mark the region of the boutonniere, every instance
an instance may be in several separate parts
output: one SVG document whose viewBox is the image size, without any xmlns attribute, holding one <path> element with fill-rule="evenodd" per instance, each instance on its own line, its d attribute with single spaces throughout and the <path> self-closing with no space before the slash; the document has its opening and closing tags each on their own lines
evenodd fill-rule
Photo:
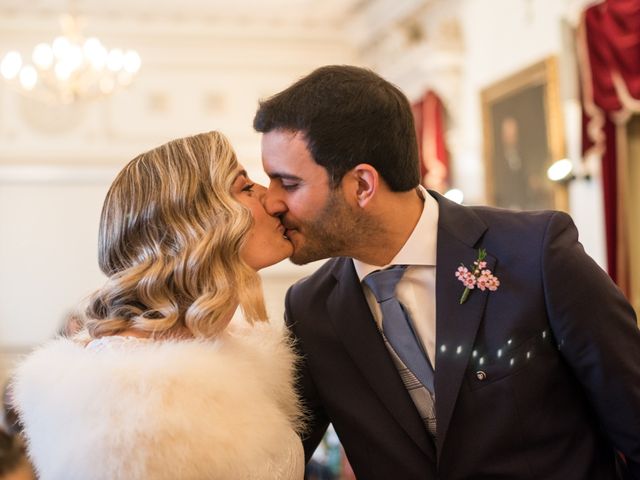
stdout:
<svg viewBox="0 0 640 480">
<path fill-rule="evenodd" d="M 476 287 L 483 291 L 487 289 L 490 291 L 496 291 L 500 284 L 500 282 L 497 277 L 492 274 L 491 270 L 486 268 L 487 264 L 485 260 L 486 256 L 486 249 L 478 249 L 478 258 L 473 263 L 471 271 L 462 263 L 455 273 L 456 278 L 466 286 L 459 303 L 462 304 L 467 300 L 470 293 Z"/>
</svg>

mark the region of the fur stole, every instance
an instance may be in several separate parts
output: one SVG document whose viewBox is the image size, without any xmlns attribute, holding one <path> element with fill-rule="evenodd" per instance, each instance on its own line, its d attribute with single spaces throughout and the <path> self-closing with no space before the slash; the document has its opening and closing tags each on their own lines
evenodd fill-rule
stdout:
<svg viewBox="0 0 640 480">
<path fill-rule="evenodd" d="M 194 341 L 135 342 L 131 345 L 92 350 L 70 339 L 55 339 L 32 353 L 17 369 L 13 385 L 14 399 L 24 425 L 30 454 L 42 480 L 109 480 L 246 479 L 301 479 L 304 462 L 301 445 L 295 430 L 299 427 L 300 413 L 293 387 L 294 356 L 282 327 L 262 324 L 228 331 L 212 342 Z"/>
</svg>

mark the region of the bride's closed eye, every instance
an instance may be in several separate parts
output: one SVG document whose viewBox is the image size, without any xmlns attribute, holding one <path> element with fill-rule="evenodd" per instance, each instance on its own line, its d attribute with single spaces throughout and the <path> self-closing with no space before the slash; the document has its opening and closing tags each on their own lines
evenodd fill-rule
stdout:
<svg viewBox="0 0 640 480">
<path fill-rule="evenodd" d="M 245 192 L 253 193 L 253 190 L 255 186 L 255 183 L 249 183 L 242 188 L 242 191 Z"/>
</svg>

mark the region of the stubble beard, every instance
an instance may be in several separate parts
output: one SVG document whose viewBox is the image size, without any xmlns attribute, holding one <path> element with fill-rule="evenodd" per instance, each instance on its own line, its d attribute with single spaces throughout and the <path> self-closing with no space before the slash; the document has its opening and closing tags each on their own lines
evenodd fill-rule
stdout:
<svg viewBox="0 0 640 480">
<path fill-rule="evenodd" d="M 297 265 L 303 265 L 314 261 L 332 257 L 345 256 L 350 256 L 357 242 L 366 235 L 370 220 L 359 212 L 354 211 L 335 190 L 330 195 L 326 203 L 314 219 L 304 222 L 300 222 L 301 231 L 305 242 L 298 247 L 294 244 L 294 251 L 290 258 L 291 262 Z"/>
</svg>

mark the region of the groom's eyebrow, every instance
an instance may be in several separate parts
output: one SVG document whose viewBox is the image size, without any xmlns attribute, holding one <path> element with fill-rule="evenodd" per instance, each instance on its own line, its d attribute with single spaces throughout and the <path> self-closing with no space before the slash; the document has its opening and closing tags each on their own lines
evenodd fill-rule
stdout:
<svg viewBox="0 0 640 480">
<path fill-rule="evenodd" d="M 270 179 L 273 179 L 296 180 L 298 181 L 303 180 L 299 177 L 291 174 L 276 172 L 269 172 L 267 174 Z"/>
</svg>

